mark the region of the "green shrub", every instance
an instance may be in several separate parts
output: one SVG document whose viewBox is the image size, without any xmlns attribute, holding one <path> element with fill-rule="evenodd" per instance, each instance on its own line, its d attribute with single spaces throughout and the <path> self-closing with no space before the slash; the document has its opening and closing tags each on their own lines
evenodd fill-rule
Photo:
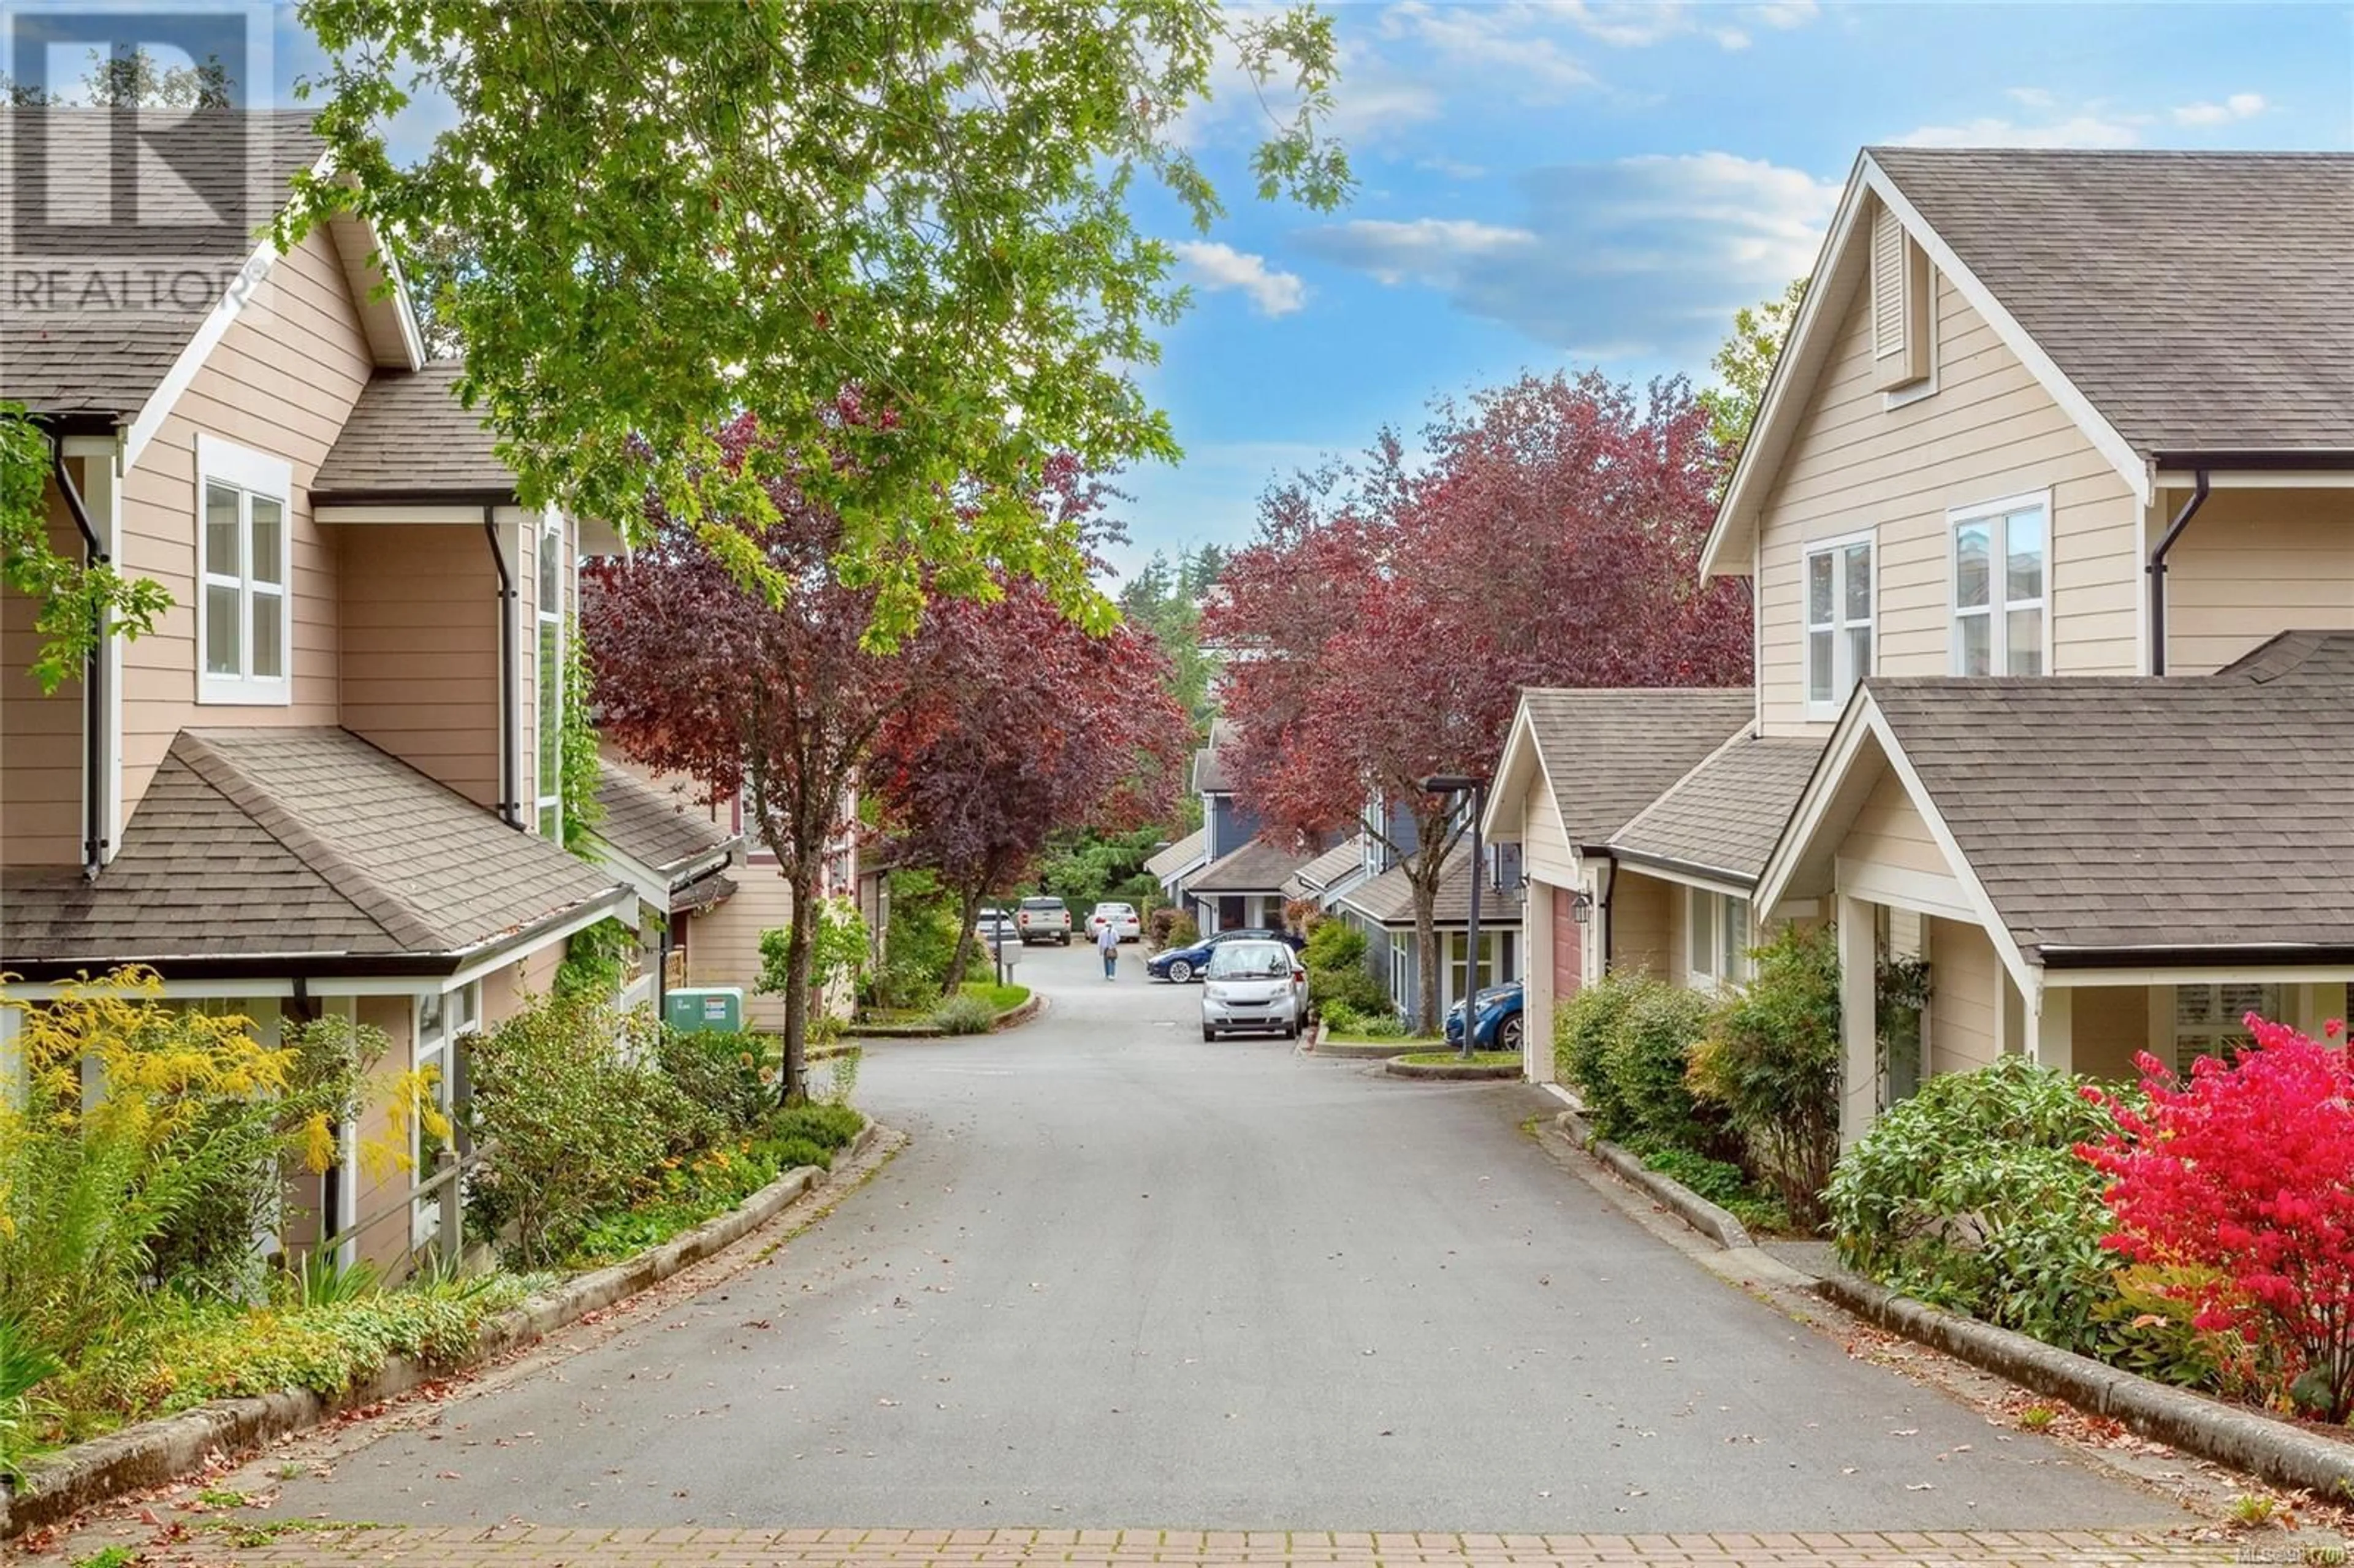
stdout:
<svg viewBox="0 0 2354 1568">
<path fill-rule="evenodd" d="M 999 1011 L 986 998 L 970 991 L 960 991 L 943 1001 L 932 1015 L 932 1023 L 948 1035 L 967 1035 L 987 1033 L 995 1022 Z"/>
<path fill-rule="evenodd" d="M 1361 1032 L 1365 1021 L 1363 1014 L 1345 1002 L 1335 1001 L 1321 1010 L 1321 1017 L 1331 1033 L 1336 1034 L 1349 1034 Z"/>
<path fill-rule="evenodd" d="M 656 1053 L 660 1066 L 673 1086 L 711 1118 L 717 1135 L 748 1132 L 758 1125 L 776 1102 L 774 1067 L 779 1050 L 775 1039 L 751 1031 L 685 1033 L 663 1029 Z"/>
<path fill-rule="evenodd" d="M 1407 1025 L 1395 1013 L 1385 1009 L 1362 1019 L 1353 1033 L 1359 1037 L 1374 1040 L 1403 1039 L 1408 1036 Z"/>
<path fill-rule="evenodd" d="M 801 1139 L 827 1150 L 847 1147 L 865 1127 L 865 1117 L 849 1106 L 813 1102 L 788 1107 L 772 1114 L 762 1129 L 765 1139 Z"/>
<path fill-rule="evenodd" d="M 534 1266 L 565 1256 L 598 1213 L 627 1206 L 652 1190 L 662 1160 L 707 1143 L 716 1131 L 714 1117 L 687 1097 L 650 1058 L 658 1054 L 652 1042 L 639 1041 L 640 1049 L 617 1050 L 625 1033 L 652 1028 L 643 1018 L 625 1019 L 592 997 L 541 997 L 473 1040 L 471 1052 L 472 1091 L 470 1112 L 474 1140 L 486 1155 L 470 1190 L 468 1221 L 483 1235 L 501 1238 L 518 1262 Z"/>
<path fill-rule="evenodd" d="M 1589 1121 L 1600 1137 L 1618 1141 L 1628 1136 L 1631 1126 L 1628 1112 L 1617 1096 L 1615 1081 L 1606 1065 L 1625 1016 L 1646 980 L 1615 971 L 1583 988 L 1556 1009 L 1554 1026 L 1556 1075 L 1578 1092 Z"/>
<path fill-rule="evenodd" d="M 1152 910 L 1147 919 L 1147 935 L 1152 950 L 1188 947 L 1199 941 L 1200 936 L 1197 923 L 1192 915 L 1176 906 L 1164 906 Z"/>
<path fill-rule="evenodd" d="M 1645 1144 L 1634 1150 L 1649 1168 L 1672 1179 L 1693 1192 L 1734 1214 L 1745 1227 L 1776 1232 L 1790 1228 L 1789 1214 L 1776 1197 L 1760 1192 L 1738 1165 L 1684 1148 L 1661 1144 Z"/>
<path fill-rule="evenodd" d="M 781 1139 L 764 1143 L 761 1147 L 773 1160 L 780 1172 L 808 1166 L 830 1169 L 834 1151 L 807 1139 L 795 1137 Z"/>
<path fill-rule="evenodd" d="M 2069 1350 L 2098 1354 L 2103 1339 L 2099 1309 L 2116 1295 L 2116 1258 L 2099 1245 L 2113 1224 L 2101 1197 L 2103 1177 L 2073 1150 L 2114 1130 L 2110 1112 L 2081 1095 L 2086 1081 L 2008 1055 L 1984 1070 L 1934 1076 L 1914 1096 L 1891 1107 L 1840 1161 L 1827 1193 L 1838 1253 L 1847 1266 L 1922 1300 L 1970 1314 Z"/>
<path fill-rule="evenodd" d="M 1345 921 L 1335 919 L 1320 922 L 1310 930 L 1302 954 L 1305 966 L 1311 971 L 1363 969 L 1368 945 L 1363 932 Z"/>
<path fill-rule="evenodd" d="M 58 1361 L 39 1345 L 27 1329 L 8 1317 L 0 1316 L 0 1482 L 13 1481 L 28 1457 L 37 1451 L 37 1430 L 49 1413 L 47 1404 L 36 1395 L 39 1386 L 60 1369 Z"/>
<path fill-rule="evenodd" d="M 1821 1197 L 1838 1155 L 1838 1099 L 1842 1059 L 1840 969 L 1834 931 L 1828 925 L 1806 931 L 1788 926 L 1757 951 L 1755 975 L 1744 988 L 1717 1007 L 1691 1058 L 1690 1083 L 1702 1098 L 1719 1109 L 1740 1139 L 1753 1169 L 1774 1187 L 1793 1221 L 1810 1229 L 1826 1218 Z"/>
<path fill-rule="evenodd" d="M 1706 1030 L 1710 1001 L 1699 992 L 1657 981 L 1644 984 L 1625 1012 L 1606 1059 L 1617 1101 L 1625 1108 L 1632 1136 L 1694 1149 L 1708 1148 L 1714 1140 L 1713 1115 L 1699 1106 L 1687 1082 L 1691 1049 Z"/>
<path fill-rule="evenodd" d="M 872 1004 L 887 1009 L 917 1009 L 929 1006 L 941 997 L 959 941 L 965 934 L 960 929 L 960 896 L 930 870 L 909 867 L 889 873 L 889 918 L 884 934 L 885 959 L 871 980 Z"/>
</svg>

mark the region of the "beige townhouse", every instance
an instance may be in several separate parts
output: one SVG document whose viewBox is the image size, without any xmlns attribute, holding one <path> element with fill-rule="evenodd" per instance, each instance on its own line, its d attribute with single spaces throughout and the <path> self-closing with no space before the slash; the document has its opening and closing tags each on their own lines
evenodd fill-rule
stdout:
<svg viewBox="0 0 2354 1568">
<path fill-rule="evenodd" d="M 73 979 L 135 962 L 157 970 L 169 998 L 248 1012 L 269 1039 L 289 1020 L 335 1012 L 382 1028 L 393 1049 L 382 1069 L 432 1068 L 447 1097 L 464 1070 L 454 1042 L 546 987 L 572 934 L 610 916 L 635 923 L 640 895 L 630 880 L 565 853 L 557 772 L 566 630 L 580 544 L 571 518 L 524 504 L 487 432 L 451 396 L 458 366 L 428 361 L 409 302 L 364 225 L 343 218 L 284 251 L 249 238 L 225 282 L 176 228 L 111 238 L 130 257 L 103 263 L 167 275 L 176 293 L 73 299 L 0 316 L 0 397 L 29 408 L 52 446 L 48 538 L 73 559 L 103 558 L 166 589 L 172 606 L 147 636 L 111 635 L 80 677 L 45 694 L 27 673 L 41 641 L 29 599 L 0 593 L 0 966 L 8 1000 L 38 1001 Z M 343 1162 L 298 1202 L 289 1227 L 313 1235 L 376 1219 L 347 1251 L 395 1264 L 429 1230 L 435 1215 L 405 1199 L 412 1177 L 358 1154 L 388 1131 L 383 1110 L 345 1135 Z M 224 115 L 217 158 L 282 201 L 294 172 L 319 165 L 323 149 L 301 115 Z M 49 187 L 100 189 L 123 167 L 104 115 L 37 111 Z M 159 165 L 137 165 L 158 185 L 147 213 L 195 199 Z M 191 169 L 186 126 L 175 131 L 179 178 Z M 11 146 L 26 154 L 25 111 L 15 113 Z M 0 1012 L 0 1054 L 16 1016 Z"/>
<path fill-rule="evenodd" d="M 1613 832 L 1629 864 L 1674 842 L 1699 860 L 1712 830 L 1749 851 L 1752 920 L 1836 918 L 1847 977 L 1848 1135 L 1926 1075 L 2020 1054 L 2075 1070 L 2122 1076 L 2141 1050 L 2178 1065 L 2229 1043 L 2251 1010 L 2315 1029 L 2344 1012 L 2354 933 L 2330 895 L 2345 885 L 2354 829 L 2354 326 L 2340 301 L 2354 236 L 2354 157 L 2296 154 L 1870 149 L 1860 157 L 1703 556 L 1703 574 L 1748 577 L 1757 601 L 1755 711 L 1709 763 Z M 1916 1059 L 1889 1060 L 1875 1036 L 1872 976 L 1882 957 L 1925 959 L 1932 980 Z M 1747 786 L 1700 788 L 1747 756 Z"/>
</svg>

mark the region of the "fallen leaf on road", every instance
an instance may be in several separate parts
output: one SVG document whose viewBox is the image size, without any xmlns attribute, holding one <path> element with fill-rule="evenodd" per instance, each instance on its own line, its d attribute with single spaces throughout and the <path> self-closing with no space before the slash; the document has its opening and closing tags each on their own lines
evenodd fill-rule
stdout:
<svg viewBox="0 0 2354 1568">
<path fill-rule="evenodd" d="M 457 1471 L 444 1470 L 437 1473 L 437 1478 L 446 1480 L 459 1480 L 463 1478 Z"/>
<path fill-rule="evenodd" d="M 1934 1489 L 1932 1483 L 1908 1483 L 1905 1488 L 1909 1491 L 1925 1491 Z"/>
</svg>

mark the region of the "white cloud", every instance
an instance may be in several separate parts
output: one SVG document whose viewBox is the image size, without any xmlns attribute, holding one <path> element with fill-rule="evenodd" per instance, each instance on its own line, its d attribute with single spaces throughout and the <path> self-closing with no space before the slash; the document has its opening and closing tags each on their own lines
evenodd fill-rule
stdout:
<svg viewBox="0 0 2354 1568">
<path fill-rule="evenodd" d="M 1441 155 L 1433 155 L 1417 159 L 1415 166 L 1459 181 L 1478 180 L 1485 177 L 1489 171 L 1483 165 L 1463 162 Z"/>
<path fill-rule="evenodd" d="M 1734 310 L 1773 294 L 1810 268 L 1841 189 L 1840 182 L 1734 154 L 1711 152 L 1538 169 L 1522 178 L 1527 211 L 1518 225 L 1429 217 L 1410 222 L 1361 220 L 1309 231 L 1299 241 L 1313 253 L 1393 284 L 1413 282 L 1447 291 L 1458 310 L 1510 325 L 1579 357 L 1670 359 L 1698 364 L 1723 332 Z"/>
<path fill-rule="evenodd" d="M 2264 112 L 2270 105 L 2260 93 L 2243 92 L 2231 95 L 2220 102 L 2199 101 L 2178 107 L 2171 111 L 2172 120 L 2180 126 L 2201 128 L 2216 126 L 2253 118 Z"/>
<path fill-rule="evenodd" d="M 1986 116 L 1956 123 L 1925 125 L 1894 139 L 1896 144 L 1928 147 L 1990 147 L 2118 149 L 2137 145 L 2149 117 L 2103 113 L 2096 105 L 2062 117 L 2031 123 Z"/>
<path fill-rule="evenodd" d="M 1270 268 L 1262 256 L 1237 250 L 1225 243 L 1189 241 L 1175 246 L 1187 279 L 1210 291 L 1239 290 L 1247 295 L 1260 313 L 1273 317 L 1294 313 L 1304 307 L 1307 288 L 1299 275 Z"/>
<path fill-rule="evenodd" d="M 1512 83 L 1530 101 L 1546 101 L 1596 84 L 1592 72 L 1546 33 L 1552 15 L 1544 8 L 1520 1 L 1488 5 L 1433 5 L 1424 0 L 1405 0 L 1384 13 L 1378 28 L 1383 38 L 1409 41 L 1423 52 L 1426 71 L 1430 65 L 1479 76 L 1492 84 Z"/>
</svg>

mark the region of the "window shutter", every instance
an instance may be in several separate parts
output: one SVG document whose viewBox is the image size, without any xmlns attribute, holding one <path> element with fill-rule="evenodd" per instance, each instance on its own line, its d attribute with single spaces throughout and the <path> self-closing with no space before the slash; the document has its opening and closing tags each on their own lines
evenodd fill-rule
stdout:
<svg viewBox="0 0 2354 1568">
<path fill-rule="evenodd" d="M 1929 294 L 1926 256 L 1885 204 L 1875 207 L 1872 237 L 1872 328 L 1876 386 L 1892 390 L 1920 381 L 1929 374 Z"/>
</svg>

